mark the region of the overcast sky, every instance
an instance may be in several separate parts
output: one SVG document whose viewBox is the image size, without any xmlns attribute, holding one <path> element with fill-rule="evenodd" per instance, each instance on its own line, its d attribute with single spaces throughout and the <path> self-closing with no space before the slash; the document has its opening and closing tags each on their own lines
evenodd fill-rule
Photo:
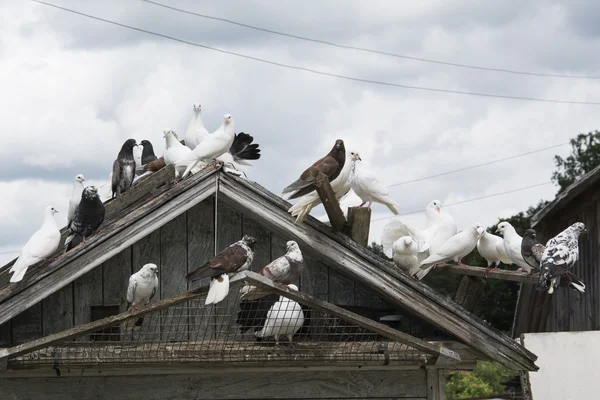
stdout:
<svg viewBox="0 0 600 400">
<path fill-rule="evenodd" d="M 249 172 L 249 177 L 277 194 L 315 160 L 327 153 L 337 137 L 345 140 L 347 150 L 359 151 L 365 164 L 389 185 L 566 142 L 576 134 L 596 129 L 600 106 L 559 104 L 459 95 L 360 83 L 269 65 L 136 32 L 27 1 L 5 0 L 0 3 L 0 14 L 7 16 L 0 25 L 0 119 L 4 124 L 0 152 L 0 219 L 0 253 L 20 248 L 41 223 L 44 206 L 51 204 L 60 211 L 59 222 L 64 225 L 73 176 L 82 172 L 90 184 L 103 185 L 124 139 L 149 139 L 162 154 L 162 129 L 183 129 L 192 115 L 192 103 L 202 103 L 204 120 L 209 132 L 218 128 L 225 112 L 234 115 L 237 130 L 251 133 L 262 148 L 262 157 Z M 599 76 L 600 3 L 596 1 L 421 1 L 417 2 L 322 0 L 308 7 L 306 1 L 164 1 L 175 7 L 301 36 L 381 51 L 457 63 L 548 74 Z M 284 37 L 172 11 L 140 1 L 84 1 L 48 0 L 57 5 L 197 43 L 268 60 L 353 77 L 423 87 L 560 100 L 600 102 L 600 80 L 540 77 L 452 67 L 345 49 Z M 553 154 L 568 155 L 568 145 L 522 158 L 389 189 L 404 213 L 420 210 L 433 198 L 448 204 L 549 181 L 554 168 Z M 490 225 L 544 199 L 552 199 L 557 189 L 551 185 L 449 207 L 461 230 L 475 221 Z M 370 240 L 378 241 L 385 219 L 373 222 Z M 374 206 L 374 220 L 391 216 L 383 206 Z M 417 227 L 425 222 L 423 213 L 405 217 Z M 353 194 L 344 204 L 356 205 L 361 202 Z M 0 254 L 1 264 L 18 254 Z M 320 217 L 322 208 L 312 213 Z"/>
</svg>

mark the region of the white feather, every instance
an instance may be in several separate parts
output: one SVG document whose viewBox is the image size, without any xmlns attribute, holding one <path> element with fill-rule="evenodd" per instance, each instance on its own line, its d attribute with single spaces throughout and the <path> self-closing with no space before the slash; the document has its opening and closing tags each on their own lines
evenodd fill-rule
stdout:
<svg viewBox="0 0 600 400">
<path fill-rule="evenodd" d="M 193 110 L 194 108 L 194 114 L 188 125 L 186 132 L 185 141 L 185 145 L 191 149 L 195 149 L 209 134 L 209 133 L 205 127 L 203 121 L 201 117 L 201 104 L 195 104 Z"/>
<path fill-rule="evenodd" d="M 67 217 L 67 224 L 69 224 L 73 217 L 75 210 L 79 204 L 81 200 L 82 193 L 84 188 L 83 183 L 85 180 L 83 175 L 77 175 L 73 182 L 73 187 L 71 197 L 69 201 L 69 205 Z"/>
<path fill-rule="evenodd" d="M 296 302 L 281 295 L 279 300 L 272 306 L 267 315 L 263 328 L 254 334 L 258 337 L 267 337 L 274 336 L 277 343 L 279 343 L 279 337 L 283 335 L 287 336 L 290 343 L 292 342 L 293 335 L 301 328 L 304 323 L 304 314 L 299 304 Z M 292 290 L 298 290 L 295 285 L 291 284 L 287 286 Z"/>
<path fill-rule="evenodd" d="M 373 201 L 374 202 L 386 205 L 395 216 L 400 214 L 398 205 L 393 201 L 389 195 L 389 189 L 384 185 L 380 183 L 376 176 L 363 165 L 361 160 L 353 156 L 351 178 L 351 186 L 354 191 L 361 199 L 363 203 L 368 203 L 369 207 Z"/>
<path fill-rule="evenodd" d="M 229 289 L 229 278 L 228 274 L 223 274 L 219 277 L 222 278 L 222 282 L 219 282 L 217 278 L 211 279 L 210 286 L 205 302 L 205 305 L 218 303 L 224 299 L 228 295 Z"/>
<path fill-rule="evenodd" d="M 508 222 L 504 221 L 499 224 L 497 231 L 501 233 L 503 237 L 505 253 L 510 261 L 526 271 L 531 272 L 532 268 L 523 258 L 521 252 L 521 246 L 523 238 L 518 234 L 512 225 Z"/>
</svg>

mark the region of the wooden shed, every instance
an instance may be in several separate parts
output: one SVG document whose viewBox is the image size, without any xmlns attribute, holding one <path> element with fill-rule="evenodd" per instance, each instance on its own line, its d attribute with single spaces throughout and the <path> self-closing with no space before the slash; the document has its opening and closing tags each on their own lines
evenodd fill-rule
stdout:
<svg viewBox="0 0 600 400">
<path fill-rule="evenodd" d="M 551 295 L 546 292 L 538 292 L 532 284 L 522 284 L 513 327 L 514 338 L 524 333 L 573 331 L 600 330 L 600 271 L 599 267 L 600 251 L 599 243 L 600 237 L 600 165 L 574 183 L 534 216 L 531 225 L 536 231 L 539 241 L 543 243 L 562 231 L 575 222 L 583 222 L 587 228 L 587 234 L 581 235 L 579 240 L 580 258 L 573 270 L 574 274 L 583 280 L 586 286 L 585 293 L 562 287 Z"/>
<path fill-rule="evenodd" d="M 536 370 L 536 356 L 502 333 L 422 283 L 411 278 L 357 242 L 310 217 L 299 226 L 287 212 L 290 204 L 255 183 L 228 174 L 219 169 L 205 170 L 173 186 L 173 168 L 166 167 L 107 205 L 107 216 L 101 229 L 86 242 L 51 262 L 31 267 L 22 282 L 8 284 L 10 263 L 0 269 L 0 394 L 14 399 L 117 398 L 121 399 L 264 398 L 366 398 L 443 399 L 446 369 L 473 369 L 476 360 L 494 360 L 518 371 Z M 254 272 L 285 252 L 286 240 L 298 241 L 307 265 L 298 282 L 299 292 L 293 292 L 251 271 L 232 276 L 230 293 L 222 304 L 203 306 L 208 282 L 190 285 L 184 276 L 246 233 L 258 238 L 258 248 L 252 268 Z M 240 328 L 244 313 L 238 290 L 242 284 L 257 285 L 271 295 L 284 296 L 302 305 L 306 321 L 291 344 L 274 345 L 273 340 L 258 341 L 251 330 L 243 333 Z M 159 265 L 160 286 L 157 296 L 148 308 L 127 312 L 125 296 L 129 276 L 148 261 Z M 139 316 L 145 317 L 139 328 L 129 329 Z"/>
</svg>

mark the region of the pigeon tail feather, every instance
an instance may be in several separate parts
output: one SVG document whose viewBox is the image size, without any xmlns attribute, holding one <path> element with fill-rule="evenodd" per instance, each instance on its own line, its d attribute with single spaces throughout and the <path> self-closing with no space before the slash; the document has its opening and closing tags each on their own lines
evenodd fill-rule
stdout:
<svg viewBox="0 0 600 400">
<path fill-rule="evenodd" d="M 415 273 L 414 276 L 416 278 L 420 281 L 421 280 L 434 268 L 434 265 L 431 266 L 425 269 L 422 269 Z"/>
<path fill-rule="evenodd" d="M 210 286 L 205 303 L 205 305 L 212 304 L 216 304 L 222 301 L 227 295 L 229 291 L 229 278 L 228 274 L 223 274 L 221 276 L 211 280 Z M 221 281 L 218 280 L 221 279 Z"/>
<path fill-rule="evenodd" d="M 385 205 L 387 206 L 390 211 L 396 215 L 399 215 L 400 213 L 398 205 L 393 203 L 386 203 Z"/>
<path fill-rule="evenodd" d="M 260 153 L 259 144 L 252 144 L 254 139 L 251 135 L 241 132 L 236 135 L 232 144 L 229 149 L 229 153 L 233 156 L 234 160 L 239 162 L 242 160 L 256 160 L 260 159 L 261 155 Z"/>
<path fill-rule="evenodd" d="M 14 272 L 10 279 L 10 282 L 13 283 L 21 281 L 25 275 L 28 269 L 28 267 L 24 267 L 14 271 Z"/>
</svg>

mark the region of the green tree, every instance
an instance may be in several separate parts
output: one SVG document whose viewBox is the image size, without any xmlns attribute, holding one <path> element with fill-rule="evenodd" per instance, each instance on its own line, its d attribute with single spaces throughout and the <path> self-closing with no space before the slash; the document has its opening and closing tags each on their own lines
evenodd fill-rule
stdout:
<svg viewBox="0 0 600 400">
<path fill-rule="evenodd" d="M 588 172 L 592 170 L 600 164 L 600 131 L 595 130 L 586 134 L 580 134 L 576 137 L 570 140 L 572 149 L 572 153 L 565 159 L 555 154 L 555 162 L 557 169 L 552 176 L 552 181 L 559 186 L 559 193 L 563 192 L 565 189 Z"/>
<path fill-rule="evenodd" d="M 453 400 L 481 396 L 487 396 L 504 393 L 506 389 L 505 383 L 515 377 L 517 373 L 497 363 L 492 362 L 478 361 L 476 368 L 471 372 L 466 372 L 458 371 L 451 376 L 446 386 L 446 395 L 449 400 Z"/>
</svg>

